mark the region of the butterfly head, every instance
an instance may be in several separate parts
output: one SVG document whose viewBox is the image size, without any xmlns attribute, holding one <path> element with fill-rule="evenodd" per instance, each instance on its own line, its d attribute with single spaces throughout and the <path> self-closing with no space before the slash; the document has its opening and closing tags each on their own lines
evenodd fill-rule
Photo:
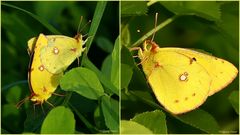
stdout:
<svg viewBox="0 0 240 135">
<path fill-rule="evenodd" d="M 83 38 L 82 34 L 78 33 L 77 34 L 77 35 L 73 38 L 77 40 L 77 42 L 82 41 L 82 36 Z"/>
<path fill-rule="evenodd" d="M 52 96 L 50 95 L 52 94 L 43 95 L 39 95 L 35 94 L 31 96 L 30 99 L 31 101 L 36 102 L 33 104 L 43 104 L 44 102 L 45 101 Z"/>
</svg>

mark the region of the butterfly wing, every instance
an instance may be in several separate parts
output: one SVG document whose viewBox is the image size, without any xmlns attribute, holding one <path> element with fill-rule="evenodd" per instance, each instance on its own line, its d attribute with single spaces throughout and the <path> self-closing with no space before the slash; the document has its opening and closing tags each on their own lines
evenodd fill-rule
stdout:
<svg viewBox="0 0 240 135">
<path fill-rule="evenodd" d="M 74 60 L 80 56 L 83 50 L 82 45 L 83 47 L 83 44 L 82 39 L 77 39 L 64 36 L 47 36 L 47 46 L 41 49 L 40 57 L 43 64 L 50 73 L 57 74 L 64 71 Z"/>
<path fill-rule="evenodd" d="M 191 58 L 194 58 L 194 60 L 207 70 L 208 74 L 211 76 L 212 80 L 212 82 L 210 88 L 209 96 L 210 96 L 217 92 L 221 90 L 229 84 L 234 80 L 238 73 L 238 69 L 231 63 L 225 60 L 209 55 L 195 51 L 189 49 L 175 48 L 163 48 L 163 50 L 167 51 L 176 52 Z"/>
<path fill-rule="evenodd" d="M 173 52 L 163 51 L 159 51 L 153 55 L 149 56 L 149 59 L 142 63 L 143 69 L 148 68 L 153 62 L 155 66 L 152 66 L 151 72 L 145 75 L 148 77 L 148 81 L 151 86 L 154 93 L 158 101 L 169 111 L 174 114 L 180 114 L 194 109 L 201 105 L 205 101 L 208 96 L 211 79 L 209 75 L 206 71 L 202 66 L 195 62 L 191 63 L 189 58 L 183 55 Z"/>
<path fill-rule="evenodd" d="M 34 95 L 31 99 L 33 101 L 37 101 L 41 103 L 49 98 L 56 89 L 58 87 L 60 78 L 63 74 L 62 73 L 58 74 L 53 74 L 48 72 L 45 68 L 43 64 L 41 63 L 39 55 L 40 55 L 40 50 L 47 45 L 47 38 L 42 34 L 40 34 L 34 47 L 34 52 L 32 51 L 33 55 L 31 64 L 30 65 L 29 71 L 28 76 L 29 74 L 29 79 L 30 89 L 33 91 Z M 31 48 L 32 48 L 30 44 L 29 46 Z"/>
<path fill-rule="evenodd" d="M 28 40 L 28 49 L 27 50 L 30 57 L 34 49 L 36 42 L 37 38 L 35 37 L 34 37 Z"/>
</svg>

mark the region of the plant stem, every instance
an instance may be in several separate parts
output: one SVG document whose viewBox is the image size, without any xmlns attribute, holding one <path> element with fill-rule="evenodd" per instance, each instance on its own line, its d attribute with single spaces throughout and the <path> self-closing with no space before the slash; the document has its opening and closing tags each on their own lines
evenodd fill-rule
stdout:
<svg viewBox="0 0 240 135">
<path fill-rule="evenodd" d="M 92 133 L 96 133 L 100 131 L 94 127 L 80 112 L 69 102 L 68 103 L 69 107 L 73 109 L 73 110 L 77 115 L 80 119 Z"/>
<path fill-rule="evenodd" d="M 62 105 L 67 106 L 68 103 L 71 97 L 73 92 L 69 91 L 71 92 L 68 92 L 62 104 Z"/>
<path fill-rule="evenodd" d="M 156 0 L 150 0 L 147 4 L 148 7 L 152 5 L 157 2 L 159 1 Z"/>
<path fill-rule="evenodd" d="M 142 43 L 142 42 L 152 35 L 153 33 L 158 31 L 164 27 L 172 22 L 178 17 L 180 16 L 176 15 L 174 16 L 169 18 L 160 24 L 155 28 L 154 28 L 150 31 L 144 35 L 131 46 L 131 47 L 135 47 Z"/>
</svg>

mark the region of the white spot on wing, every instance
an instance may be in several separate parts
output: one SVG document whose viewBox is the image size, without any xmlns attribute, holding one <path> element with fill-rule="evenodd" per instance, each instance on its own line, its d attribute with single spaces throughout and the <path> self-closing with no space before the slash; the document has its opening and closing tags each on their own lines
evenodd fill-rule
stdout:
<svg viewBox="0 0 240 135">
<path fill-rule="evenodd" d="M 55 47 L 53 49 L 53 53 L 56 54 L 60 53 L 59 52 L 59 49 Z"/>
<path fill-rule="evenodd" d="M 189 73 L 185 72 L 184 73 L 179 75 L 179 80 L 182 81 L 187 81 L 188 79 L 188 74 Z"/>
</svg>

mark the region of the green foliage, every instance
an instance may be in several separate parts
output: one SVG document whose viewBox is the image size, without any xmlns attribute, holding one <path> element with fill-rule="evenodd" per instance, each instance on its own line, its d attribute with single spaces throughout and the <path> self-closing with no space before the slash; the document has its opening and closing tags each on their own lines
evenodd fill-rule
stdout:
<svg viewBox="0 0 240 135">
<path fill-rule="evenodd" d="M 147 128 L 142 125 L 137 123 L 138 122 L 131 121 L 121 120 L 121 134 L 134 134 L 138 133 L 145 134 L 152 134 L 153 132 Z"/>
<path fill-rule="evenodd" d="M 74 115 L 71 111 L 70 109 L 66 108 L 63 106 L 58 106 L 50 111 L 44 120 L 41 129 L 41 133 L 46 134 L 46 133 L 51 134 L 51 133 L 58 134 L 73 134 L 75 130 L 75 122 Z"/>
<path fill-rule="evenodd" d="M 233 91 L 229 96 L 229 100 L 233 107 L 235 111 L 239 114 L 239 91 Z"/>
<path fill-rule="evenodd" d="M 112 42 L 107 39 L 103 37 L 100 37 L 96 39 L 96 42 L 98 46 L 99 47 L 104 51 L 110 53 L 112 52 L 113 48 L 113 43 L 110 43 Z"/>
<path fill-rule="evenodd" d="M 111 82 L 116 86 L 114 87 L 118 87 L 119 85 L 119 76 L 120 78 L 119 74 L 120 70 L 119 72 L 119 66 L 120 66 L 119 64 L 120 60 L 119 56 L 120 56 L 119 54 L 120 50 L 119 52 L 120 48 L 119 39 L 118 37 L 115 42 L 114 48 L 111 57 L 112 55 L 111 60 L 112 58 L 111 62 L 112 60 L 111 65 Z"/>
<path fill-rule="evenodd" d="M 148 7 L 148 11 L 147 15 L 136 16 L 138 14 L 132 14 L 131 10 L 142 10 L 141 12 L 147 11 L 141 8 L 136 1 L 134 8 L 126 4 L 124 8 L 129 10 L 129 14 L 124 12 L 121 19 L 121 28 L 122 32 L 121 39 L 121 89 L 121 120 L 131 120 L 125 123 L 134 121 L 154 133 L 214 133 L 236 133 L 239 131 L 238 124 L 239 119 L 238 106 L 238 91 L 231 92 L 239 88 L 238 83 L 238 76 L 227 88 L 212 96 L 208 97 L 208 100 L 201 106 L 190 112 L 177 116 L 169 113 L 159 103 L 156 99 L 146 78 L 139 65 L 139 59 L 133 56 L 137 56 L 137 51 L 128 51 L 133 47 L 140 47 L 144 40 L 149 39 L 154 34 L 156 34 L 154 40 L 160 47 L 175 47 L 199 49 L 221 58 L 226 59 L 238 67 L 239 55 L 239 44 L 238 46 L 239 35 L 238 31 L 239 15 L 238 2 L 217 2 L 211 1 L 203 2 L 191 1 L 181 2 L 173 1 L 169 2 L 165 1 L 151 1 L 146 4 Z M 139 131 L 142 127 L 135 129 L 126 124 L 121 126 L 125 133 L 140 133 Z M 156 127 L 158 121 L 162 121 L 161 127 L 165 127 L 165 130 L 158 131 Z M 159 12 L 157 25 L 154 29 L 155 13 Z M 157 109 L 160 113 L 158 117 L 153 111 Z"/>
<path fill-rule="evenodd" d="M 108 2 L 104 1 L 94 2 L 77 2 L 72 1 L 66 2 L 35 1 L 31 2 L 2 2 L 2 61 L 5 63 L 2 67 L 2 100 L 2 129 L 2 133 L 64 133 L 119 133 L 119 127 L 119 74 L 115 71 L 119 71 L 119 65 L 118 61 L 119 55 L 119 41 L 117 37 L 119 36 L 118 21 L 118 2 Z M 76 61 L 69 67 L 61 80 L 61 86 L 54 92 L 63 94 L 65 96 L 57 96 L 53 95 L 48 101 L 56 107 L 52 108 L 49 104 L 45 103 L 41 105 L 32 105 L 32 102 L 27 102 L 18 110 L 15 105 L 22 99 L 31 94 L 27 84 L 27 77 L 29 57 L 26 50 L 27 46 L 27 42 L 31 37 L 35 37 L 42 33 L 46 35 L 54 35 L 58 34 L 73 37 L 76 35 L 78 25 L 81 16 L 83 16 L 82 24 L 80 30 L 90 19 L 92 22 L 80 31 L 84 36 L 87 32 L 89 39 L 86 45 L 87 50 L 80 59 L 83 67 L 73 68 L 78 66 Z M 100 70 L 104 61 L 107 57 L 105 56 L 111 56 L 110 68 L 112 72 L 108 71 L 108 75 L 104 72 Z"/>
<path fill-rule="evenodd" d="M 130 82 L 133 72 L 131 67 L 126 64 L 121 64 L 121 89 L 126 88 Z"/>
<path fill-rule="evenodd" d="M 95 73 L 92 71 L 86 68 L 78 67 L 80 68 L 75 68 L 71 70 L 64 75 L 60 81 L 60 85 L 63 90 L 68 91 L 72 91 L 77 93 L 87 98 L 92 99 L 97 99 L 104 94 L 104 90 L 97 77 Z"/>
<path fill-rule="evenodd" d="M 198 128 L 203 131 L 207 133 L 218 133 L 219 129 L 219 127 L 216 121 L 213 116 L 212 116 L 208 113 L 207 112 L 200 109 L 198 109 L 196 110 L 179 116 L 176 118 L 183 122 L 192 126 Z"/>
<path fill-rule="evenodd" d="M 121 15 L 124 16 L 140 15 L 143 15 L 147 13 L 147 3 L 144 1 L 135 2 L 133 1 L 122 1 L 121 4 Z"/>
<path fill-rule="evenodd" d="M 150 112 L 146 112 L 136 115 L 132 120 L 138 123 L 143 125 L 149 129 L 155 134 L 166 134 L 167 132 L 166 120 L 165 116 L 166 117 L 164 113 L 159 110 L 157 110 Z"/>
<path fill-rule="evenodd" d="M 103 111 L 103 115 L 105 119 L 106 125 L 113 133 L 118 133 L 119 131 L 119 103 L 115 100 L 111 98 L 108 96 L 102 96 L 101 101 L 101 107 Z"/>
<path fill-rule="evenodd" d="M 221 15 L 220 8 L 220 4 L 216 2 L 203 2 L 185 1 L 180 1 L 178 2 L 160 2 L 161 4 L 167 8 L 167 9 L 176 14 L 187 15 L 194 15 L 198 16 L 211 20 L 219 20 Z"/>
</svg>

